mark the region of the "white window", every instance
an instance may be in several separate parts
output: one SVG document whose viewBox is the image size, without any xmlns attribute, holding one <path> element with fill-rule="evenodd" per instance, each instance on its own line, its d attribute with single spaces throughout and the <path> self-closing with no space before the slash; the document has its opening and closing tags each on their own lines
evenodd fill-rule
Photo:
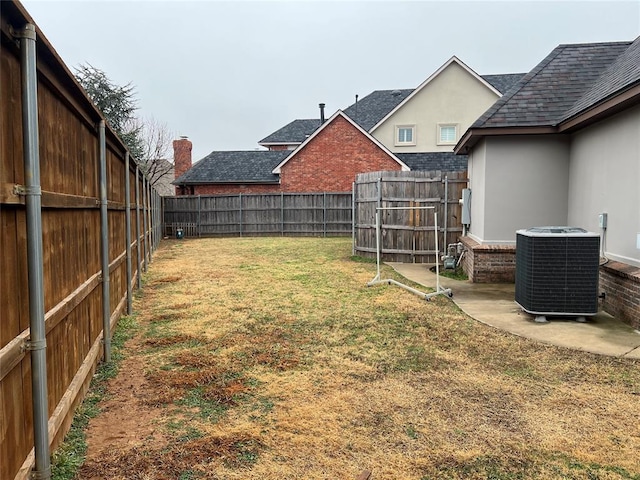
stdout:
<svg viewBox="0 0 640 480">
<path fill-rule="evenodd" d="M 402 125 L 400 126 L 396 126 L 396 145 L 415 145 L 415 125 Z"/>
<path fill-rule="evenodd" d="M 449 144 L 455 144 L 457 141 L 457 124 L 438 124 L 438 145 Z"/>
</svg>

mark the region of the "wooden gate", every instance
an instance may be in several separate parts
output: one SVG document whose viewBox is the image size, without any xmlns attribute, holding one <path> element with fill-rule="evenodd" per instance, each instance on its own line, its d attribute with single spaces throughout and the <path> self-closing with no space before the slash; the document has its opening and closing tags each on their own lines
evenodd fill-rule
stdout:
<svg viewBox="0 0 640 480">
<path fill-rule="evenodd" d="M 381 214 L 381 223 L 382 259 L 388 261 L 424 263 L 434 263 L 436 258 L 434 212 L 438 219 L 438 249 L 441 255 L 445 252 L 448 244 L 456 243 L 462 232 L 460 199 L 468 181 L 466 171 L 449 172 L 431 171 L 389 171 L 359 174 L 354 185 L 354 252 L 358 255 L 372 257 L 376 255 L 375 216 L 377 207 L 434 207 L 433 209 L 383 210 Z"/>
</svg>

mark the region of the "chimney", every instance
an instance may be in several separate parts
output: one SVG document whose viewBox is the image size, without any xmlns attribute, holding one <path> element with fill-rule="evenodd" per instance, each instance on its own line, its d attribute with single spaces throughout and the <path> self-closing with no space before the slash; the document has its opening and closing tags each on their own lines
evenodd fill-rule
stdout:
<svg viewBox="0 0 640 480">
<path fill-rule="evenodd" d="M 173 141 L 174 157 L 175 177 L 176 179 L 182 175 L 192 167 L 192 158 L 191 154 L 192 148 L 192 143 L 187 136 L 181 136 L 180 139 Z"/>
<path fill-rule="evenodd" d="M 325 107 L 325 103 L 321 103 L 319 104 L 320 112 L 320 118 L 321 124 L 324 124 L 325 122 L 325 115 L 324 111 Z"/>
</svg>

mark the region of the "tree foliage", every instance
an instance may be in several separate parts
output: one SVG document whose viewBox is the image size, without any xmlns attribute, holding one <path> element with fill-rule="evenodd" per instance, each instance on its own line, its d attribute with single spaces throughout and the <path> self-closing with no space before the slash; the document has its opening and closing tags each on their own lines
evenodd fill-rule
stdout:
<svg viewBox="0 0 640 480">
<path fill-rule="evenodd" d="M 75 70 L 76 78 L 97 107 L 103 114 L 109 125 L 125 144 L 143 172 L 147 175 L 152 185 L 156 184 L 173 166 L 171 157 L 172 151 L 170 147 L 172 138 L 166 125 L 152 118 L 142 119 L 136 115 L 138 108 L 137 93 L 133 84 L 119 85 L 112 81 L 105 72 L 87 63 L 79 65 Z"/>
</svg>

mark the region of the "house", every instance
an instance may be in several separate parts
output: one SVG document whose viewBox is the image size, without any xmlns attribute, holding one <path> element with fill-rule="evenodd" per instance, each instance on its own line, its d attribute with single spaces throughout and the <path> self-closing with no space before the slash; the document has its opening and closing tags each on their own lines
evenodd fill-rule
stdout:
<svg viewBox="0 0 640 480">
<path fill-rule="evenodd" d="M 191 167 L 191 142 L 185 138 L 174 141 L 174 156 L 178 177 L 174 183 L 179 195 L 258 193 L 285 192 L 339 192 L 350 191 L 356 174 L 365 171 L 392 170 L 409 170 L 408 166 L 346 115 L 339 110 L 297 146 L 295 150 L 272 150 L 221 152 L 213 152 Z"/>
<path fill-rule="evenodd" d="M 456 171 L 466 169 L 466 156 L 454 155 L 453 149 L 460 132 L 467 127 L 514 83 L 524 74 L 516 74 L 480 76 L 454 56 L 415 89 L 374 91 L 325 122 L 324 104 L 320 104 L 320 119 L 296 119 L 258 142 L 269 151 L 213 152 L 199 162 L 185 175 L 191 164 L 190 152 L 184 169 L 178 168 L 180 154 L 176 150 L 176 194 L 205 194 L 246 193 L 312 191 L 341 191 L 350 190 L 356 173 L 379 170 L 376 160 L 369 163 L 363 161 L 372 151 L 378 153 L 382 149 L 392 154 L 391 169 Z M 276 168 L 286 158 L 297 159 L 290 165 L 304 165 L 306 169 L 287 167 L 282 172 Z M 332 172 L 344 176 L 339 180 L 330 180 L 322 172 Z M 309 141 L 321 128 L 325 132 L 310 145 Z M 353 135 L 364 150 L 354 151 Z M 317 152 L 315 160 L 309 157 L 309 152 Z M 311 178 L 312 171 L 320 176 Z M 334 138 L 331 142 L 327 139 L 328 134 Z M 304 145 L 305 153 L 298 152 Z M 345 168 L 334 168 L 334 164 Z"/>
<path fill-rule="evenodd" d="M 467 249 L 465 269 L 473 281 L 514 281 L 516 229 L 547 225 L 569 225 L 600 233 L 602 254 L 608 261 L 600 267 L 600 291 L 605 294 L 604 308 L 627 321 L 636 328 L 640 327 L 640 186 L 640 37 L 633 42 L 579 44 L 558 46 L 513 88 L 472 124 L 455 147 L 455 152 L 468 155 L 471 200 L 468 233 L 462 240 Z M 607 213 L 607 227 L 600 226 L 600 216 Z"/>
</svg>

